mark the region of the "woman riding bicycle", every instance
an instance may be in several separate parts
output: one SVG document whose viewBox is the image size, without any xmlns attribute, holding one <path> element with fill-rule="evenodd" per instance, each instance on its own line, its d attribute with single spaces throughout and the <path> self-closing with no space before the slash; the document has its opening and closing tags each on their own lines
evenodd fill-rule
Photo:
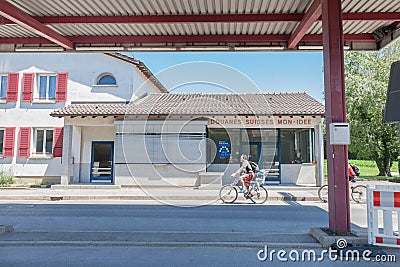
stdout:
<svg viewBox="0 0 400 267">
<path fill-rule="evenodd" d="M 240 158 L 242 165 L 236 172 L 231 175 L 231 177 L 235 177 L 236 175 L 242 173 L 244 170 L 245 172 L 244 174 L 240 176 L 240 180 L 244 189 L 245 189 L 245 196 L 248 196 L 250 192 L 249 191 L 249 186 L 250 182 L 255 176 L 255 175 L 248 160 L 246 155 L 242 154 Z"/>
</svg>

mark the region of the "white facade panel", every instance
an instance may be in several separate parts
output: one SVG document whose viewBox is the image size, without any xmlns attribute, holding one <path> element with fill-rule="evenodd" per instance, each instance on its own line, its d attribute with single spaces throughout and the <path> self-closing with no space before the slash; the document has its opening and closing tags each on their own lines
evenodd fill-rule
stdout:
<svg viewBox="0 0 400 267">
<path fill-rule="evenodd" d="M 190 185 L 194 186 L 198 173 L 206 171 L 206 127 L 207 121 L 193 121 L 189 122 L 183 121 L 117 121 L 116 126 L 117 132 L 115 150 L 116 173 L 115 180 L 116 183 L 138 183 L 142 185 L 150 183 L 152 181 L 162 181 L 168 184 Z"/>
</svg>

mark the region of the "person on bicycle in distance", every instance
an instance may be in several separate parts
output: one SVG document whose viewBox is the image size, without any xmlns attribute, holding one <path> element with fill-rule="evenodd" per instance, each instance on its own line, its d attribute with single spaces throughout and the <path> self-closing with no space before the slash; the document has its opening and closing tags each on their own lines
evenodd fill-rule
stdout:
<svg viewBox="0 0 400 267">
<path fill-rule="evenodd" d="M 357 181 L 357 177 L 358 178 L 350 164 L 348 164 L 347 169 L 347 174 L 349 182 L 349 196 L 351 195 L 352 189 L 353 184 Z"/>
<path fill-rule="evenodd" d="M 240 160 L 242 164 L 240 168 L 234 173 L 230 176 L 233 177 L 237 176 L 235 175 L 242 173 L 244 170 L 245 172 L 244 174 L 240 176 L 240 180 L 243 186 L 241 192 L 240 190 L 241 193 L 244 188 L 245 190 L 245 196 L 246 196 L 250 193 L 249 190 L 249 184 L 251 180 L 255 177 L 255 175 L 248 160 L 246 155 L 242 154 L 240 158 Z"/>
</svg>

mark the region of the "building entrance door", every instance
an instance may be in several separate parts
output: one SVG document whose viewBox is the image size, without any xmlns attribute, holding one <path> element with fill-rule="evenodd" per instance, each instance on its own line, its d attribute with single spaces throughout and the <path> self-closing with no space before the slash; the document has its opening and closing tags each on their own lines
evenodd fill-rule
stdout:
<svg viewBox="0 0 400 267">
<path fill-rule="evenodd" d="M 110 141 L 93 141 L 92 144 L 91 170 L 91 177 L 90 182 L 98 182 L 113 183 L 113 158 L 114 142 Z"/>
<path fill-rule="evenodd" d="M 279 130 L 273 129 L 241 129 L 240 142 L 241 146 L 240 150 L 242 154 L 248 155 L 249 160 L 256 162 L 259 166 L 260 169 L 265 169 L 267 172 L 266 178 L 266 182 L 280 183 L 280 149 Z"/>
<path fill-rule="evenodd" d="M 266 169 L 268 172 L 266 178 L 266 182 L 271 182 L 275 183 L 276 182 L 280 183 L 281 179 L 280 178 L 280 162 L 279 157 L 280 159 L 280 146 L 279 148 L 280 143 L 276 143 L 263 143 L 261 153 L 261 158 L 259 166 L 262 168 Z"/>
</svg>

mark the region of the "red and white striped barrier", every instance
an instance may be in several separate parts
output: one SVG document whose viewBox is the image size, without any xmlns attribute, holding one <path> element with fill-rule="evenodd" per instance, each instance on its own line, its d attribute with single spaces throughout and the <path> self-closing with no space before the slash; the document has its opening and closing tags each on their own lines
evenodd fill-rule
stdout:
<svg viewBox="0 0 400 267">
<path fill-rule="evenodd" d="M 383 246 L 400 248 L 400 186 L 389 186 L 377 185 L 375 189 L 367 187 L 367 201 L 368 223 L 368 243 L 374 245 L 379 246 Z M 383 228 L 379 228 L 379 221 L 383 221 Z M 395 225 L 397 225 L 397 230 L 393 229 Z M 381 220 L 379 220 L 381 214 L 383 215 Z"/>
</svg>

